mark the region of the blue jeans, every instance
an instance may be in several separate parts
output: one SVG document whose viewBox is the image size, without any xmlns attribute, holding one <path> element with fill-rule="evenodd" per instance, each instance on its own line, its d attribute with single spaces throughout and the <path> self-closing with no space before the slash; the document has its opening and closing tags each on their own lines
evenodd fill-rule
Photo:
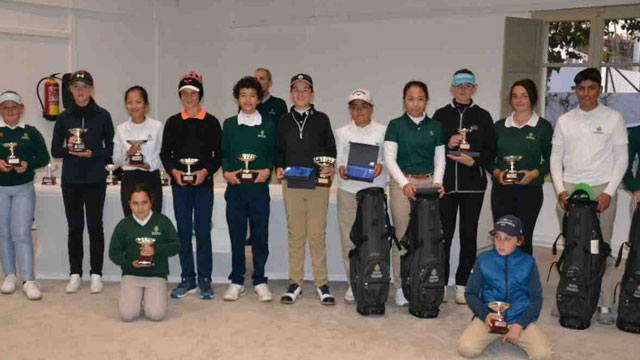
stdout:
<svg viewBox="0 0 640 360">
<path fill-rule="evenodd" d="M 31 230 L 34 212 L 35 202 L 35 191 L 32 181 L 26 184 L 13 186 L 0 186 L 0 249 L 4 275 L 16 274 L 16 256 L 19 263 L 21 276 L 23 281 L 31 281 L 35 279 L 33 268 L 34 253 Z"/>
<path fill-rule="evenodd" d="M 247 233 L 247 220 L 249 221 L 254 271 L 252 277 L 254 286 L 268 281 L 264 275 L 266 262 L 269 254 L 268 243 L 268 230 L 270 210 L 270 198 L 268 186 L 250 187 L 233 186 L 229 185 L 225 191 L 226 209 L 226 217 L 231 241 L 232 257 L 232 271 L 228 278 L 235 284 L 244 285 L 245 265 L 245 244 Z"/>
<path fill-rule="evenodd" d="M 211 185 L 191 186 L 181 186 L 173 184 L 172 189 L 174 210 L 181 247 L 179 254 L 180 262 L 182 270 L 181 277 L 191 281 L 195 280 L 196 274 L 194 264 L 192 241 L 192 232 L 195 228 L 196 242 L 197 274 L 199 284 L 211 281 L 212 267 L 212 248 L 211 239 L 213 204 L 213 189 Z"/>
</svg>

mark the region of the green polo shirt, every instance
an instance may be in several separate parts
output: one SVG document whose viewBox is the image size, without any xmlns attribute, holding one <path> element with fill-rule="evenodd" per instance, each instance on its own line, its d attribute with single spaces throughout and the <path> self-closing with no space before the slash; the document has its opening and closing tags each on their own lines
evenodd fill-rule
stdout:
<svg viewBox="0 0 640 360">
<path fill-rule="evenodd" d="M 441 123 L 426 117 L 418 124 L 414 123 L 406 113 L 401 116 L 391 121 L 388 125 L 385 136 L 385 141 L 390 141 L 398 144 L 398 148 L 396 161 L 403 173 L 414 175 L 421 174 L 429 174 L 434 172 L 434 156 L 436 147 L 443 145 Z"/>
<path fill-rule="evenodd" d="M 258 155 L 256 160 L 249 163 L 249 169 L 272 169 L 274 165 L 274 156 L 276 136 L 276 131 L 275 122 L 269 118 L 263 117 L 261 125 L 253 126 L 238 125 L 237 116 L 225 120 L 223 125 L 222 148 L 222 168 L 225 172 L 238 170 L 244 168 L 245 164 L 237 159 L 238 154 L 247 153 Z M 250 186 L 268 186 L 268 182 L 262 183 L 243 183 L 235 186 L 241 186 L 245 187 Z"/>
<path fill-rule="evenodd" d="M 523 158 L 515 164 L 515 170 L 530 170 L 537 169 L 541 174 L 525 186 L 540 186 L 543 184 L 545 175 L 550 172 L 549 163 L 551 149 L 551 142 L 553 134 L 553 128 L 549 122 L 543 118 L 539 118 L 535 127 L 527 125 L 521 128 L 505 126 L 506 119 L 502 119 L 495 123 L 496 145 L 496 156 L 493 162 L 488 165 L 489 172 L 493 172 L 496 168 L 503 170 L 510 167 L 502 160 L 504 156 L 515 155 L 519 155 Z M 491 178 L 496 182 L 495 176 Z"/>
<path fill-rule="evenodd" d="M 44 139 L 38 130 L 34 126 L 26 125 L 23 127 L 17 127 L 14 129 L 7 127 L 0 127 L 0 159 L 6 160 L 11 152 L 1 144 L 13 142 L 19 144 L 15 150 L 15 156 L 28 163 L 27 170 L 20 174 L 12 170 L 8 173 L 0 172 L 0 186 L 12 186 L 21 185 L 33 181 L 35 170 L 45 166 L 49 163 L 50 157 Z"/>
</svg>

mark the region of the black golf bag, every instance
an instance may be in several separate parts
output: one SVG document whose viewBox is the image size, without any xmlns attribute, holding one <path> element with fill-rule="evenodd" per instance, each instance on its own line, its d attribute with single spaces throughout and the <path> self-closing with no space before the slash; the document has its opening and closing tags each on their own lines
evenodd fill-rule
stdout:
<svg viewBox="0 0 640 360">
<path fill-rule="evenodd" d="M 416 317 L 425 318 L 433 318 L 438 316 L 439 308 L 443 298 L 445 285 L 447 281 L 444 277 L 444 247 L 439 208 L 439 198 L 437 189 L 419 189 L 425 191 L 417 193 L 417 199 L 411 203 L 410 221 L 406 232 L 401 241 L 402 246 L 408 251 L 401 257 L 401 269 L 402 287 L 404 295 L 409 302 L 409 312 Z"/>
<path fill-rule="evenodd" d="M 385 303 L 388 297 L 390 277 L 390 240 L 395 239 L 394 230 L 390 223 L 387 208 L 386 196 L 383 189 L 379 187 L 362 189 L 356 194 L 357 202 L 357 212 L 355 221 L 350 233 L 350 239 L 356 247 L 349 252 L 350 264 L 350 282 L 357 305 L 357 312 L 363 315 L 384 314 L 385 310 Z"/>
<path fill-rule="evenodd" d="M 618 328 L 624 331 L 635 333 L 640 333 L 640 207 L 636 207 L 632 220 L 628 242 L 623 244 L 620 249 L 616 263 L 618 267 L 622 259 L 622 252 L 625 245 L 629 247 L 629 251 L 621 284 L 621 289 L 619 298 L 618 313 L 616 324 Z"/>
<path fill-rule="evenodd" d="M 561 326 L 573 329 L 584 329 L 589 328 L 593 314 L 596 310 L 600 294 L 602 276 L 606 268 L 606 260 L 611 251 L 610 246 L 604 242 L 597 213 L 597 203 L 589 198 L 586 192 L 578 190 L 567 200 L 566 211 L 563 218 L 562 235 L 565 240 L 564 249 L 558 261 L 554 263 L 560 276 L 556 294 L 556 300 Z M 553 245 L 553 255 L 557 253 L 556 247 L 559 235 Z"/>
</svg>

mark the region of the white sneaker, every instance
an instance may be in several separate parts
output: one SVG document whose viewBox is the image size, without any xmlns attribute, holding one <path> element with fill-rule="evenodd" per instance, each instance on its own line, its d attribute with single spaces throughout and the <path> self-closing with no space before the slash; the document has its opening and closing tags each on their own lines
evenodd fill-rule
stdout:
<svg viewBox="0 0 640 360">
<path fill-rule="evenodd" d="M 442 303 L 446 303 L 448 302 L 447 291 L 447 286 L 444 287 L 443 300 L 442 298 Z"/>
<path fill-rule="evenodd" d="M 468 303 L 466 302 L 465 293 L 465 286 L 460 286 L 456 285 L 455 290 L 455 294 L 456 304 L 460 304 L 462 305 Z"/>
<path fill-rule="evenodd" d="M 245 294 L 245 290 L 244 286 L 237 284 L 231 283 L 225 292 L 223 296 L 224 301 L 235 301 L 239 299 L 239 297 Z"/>
<path fill-rule="evenodd" d="M 98 294 L 103 292 L 103 288 L 104 288 L 102 280 L 102 276 L 97 274 L 92 274 L 91 277 L 90 293 L 93 294 Z"/>
<path fill-rule="evenodd" d="M 353 293 L 352 288 L 349 286 L 344 296 L 344 302 L 348 304 L 353 304 L 356 302 Z"/>
<path fill-rule="evenodd" d="M 254 290 L 260 302 L 268 302 L 272 301 L 272 294 L 269 289 L 267 283 L 262 283 L 255 286 Z"/>
<path fill-rule="evenodd" d="M 42 298 L 42 295 L 38 285 L 36 281 L 26 281 L 23 285 L 22 287 L 23 291 L 29 300 L 38 300 Z"/>
<path fill-rule="evenodd" d="M 18 281 L 17 277 L 14 274 L 10 274 L 6 276 L 2 285 L 0 288 L 0 292 L 3 294 L 9 294 L 13 293 L 16 289 Z"/>
<path fill-rule="evenodd" d="M 408 300 L 404 296 L 402 288 L 397 288 L 395 294 L 395 301 L 396 305 L 402 307 L 402 306 L 406 306 L 409 304 Z"/>
<path fill-rule="evenodd" d="M 66 287 L 66 293 L 70 294 L 78 292 L 78 291 L 81 287 L 81 282 L 82 282 L 81 278 L 79 274 L 72 274 L 68 283 Z"/>
</svg>

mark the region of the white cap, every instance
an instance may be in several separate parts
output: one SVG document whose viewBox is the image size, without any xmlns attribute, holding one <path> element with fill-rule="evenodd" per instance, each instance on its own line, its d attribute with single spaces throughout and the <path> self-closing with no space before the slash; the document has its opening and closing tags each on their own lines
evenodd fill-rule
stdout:
<svg viewBox="0 0 640 360">
<path fill-rule="evenodd" d="M 354 100 L 361 100 L 366 102 L 370 104 L 372 104 L 372 100 L 370 92 L 367 90 L 359 88 L 352 91 L 350 93 L 348 97 L 348 103 L 349 103 Z"/>
<path fill-rule="evenodd" d="M 0 95 L 0 104 L 4 103 L 6 101 L 12 101 L 20 105 L 22 105 L 23 104 L 21 96 L 19 94 L 12 92 L 5 92 L 1 94 Z"/>
</svg>

